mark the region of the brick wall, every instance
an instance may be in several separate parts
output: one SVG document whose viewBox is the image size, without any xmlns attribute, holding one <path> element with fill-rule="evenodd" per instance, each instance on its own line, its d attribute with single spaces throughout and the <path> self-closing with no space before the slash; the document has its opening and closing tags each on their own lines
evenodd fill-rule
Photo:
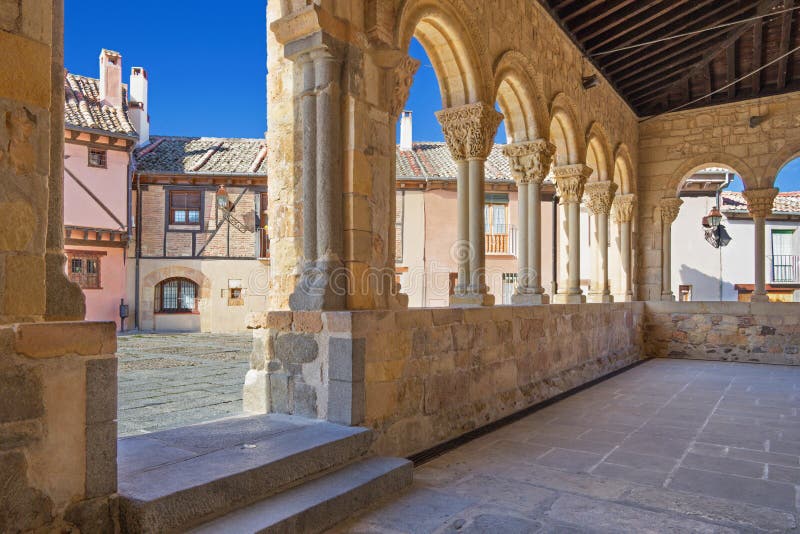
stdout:
<svg viewBox="0 0 800 534">
<path fill-rule="evenodd" d="M 666 302 L 647 302 L 646 307 L 646 322 L 647 356 L 792 365 L 800 365 L 800 303 L 755 303 L 721 302 L 688 303 Z"/>
</svg>

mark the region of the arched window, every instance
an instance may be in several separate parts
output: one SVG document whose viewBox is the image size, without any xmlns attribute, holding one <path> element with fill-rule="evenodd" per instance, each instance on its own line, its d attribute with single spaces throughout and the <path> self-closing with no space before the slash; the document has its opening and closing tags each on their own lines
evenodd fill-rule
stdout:
<svg viewBox="0 0 800 534">
<path fill-rule="evenodd" d="M 171 278 L 158 283 L 155 290 L 155 313 L 190 313 L 197 312 L 197 284 L 190 280 L 185 278 Z"/>
</svg>

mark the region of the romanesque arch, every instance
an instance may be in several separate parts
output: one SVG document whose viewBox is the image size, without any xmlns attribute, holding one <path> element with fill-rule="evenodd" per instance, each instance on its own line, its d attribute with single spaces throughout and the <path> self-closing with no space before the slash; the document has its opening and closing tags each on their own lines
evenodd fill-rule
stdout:
<svg viewBox="0 0 800 534">
<path fill-rule="evenodd" d="M 559 93 L 553 100 L 550 107 L 550 115 L 551 119 L 549 133 L 550 141 L 556 146 L 555 165 L 565 165 L 583 163 L 586 152 L 584 137 L 580 133 L 579 124 L 573 103 L 565 93 Z"/>
<path fill-rule="evenodd" d="M 590 181 L 608 181 L 613 179 L 613 171 L 612 160 L 610 154 L 610 147 L 606 133 L 602 126 L 595 120 L 591 125 L 586 137 L 586 145 L 587 149 L 585 161 L 588 166 L 592 168 L 593 172 Z"/>
<path fill-rule="evenodd" d="M 494 65 L 494 99 L 498 102 L 505 117 L 505 126 L 509 143 L 514 143 L 533 140 L 547 137 L 548 113 L 541 92 L 538 87 L 533 74 L 529 71 L 527 58 L 517 50 L 509 50 L 500 56 Z"/>
<path fill-rule="evenodd" d="M 761 187 L 773 187 L 776 179 L 783 167 L 797 157 L 800 157 L 800 141 L 786 146 L 776 153 L 763 173 Z"/>
<path fill-rule="evenodd" d="M 616 150 L 614 160 L 614 170 L 613 179 L 619 187 L 618 194 L 628 194 L 635 193 L 636 189 L 636 181 L 634 173 L 634 167 L 628 146 L 624 144 L 620 144 Z"/>
<path fill-rule="evenodd" d="M 746 189 L 755 189 L 759 187 L 756 173 L 746 162 L 732 155 L 723 153 L 713 153 L 697 156 L 688 160 L 678 167 L 664 188 L 663 198 L 677 198 L 686 179 L 699 171 L 709 167 L 719 167 L 727 169 L 741 177 Z"/>
</svg>

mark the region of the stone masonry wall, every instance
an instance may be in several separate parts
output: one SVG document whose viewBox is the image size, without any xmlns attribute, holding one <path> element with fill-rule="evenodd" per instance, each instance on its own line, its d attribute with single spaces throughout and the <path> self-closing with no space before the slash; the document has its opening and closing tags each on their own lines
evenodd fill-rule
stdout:
<svg viewBox="0 0 800 534">
<path fill-rule="evenodd" d="M 602 376 L 642 358 L 643 303 L 574 305 L 570 306 L 504 307 L 473 309 L 421 309 L 393 311 L 335 312 L 272 312 L 251 315 L 250 328 L 254 328 L 255 346 L 245 397 L 268 388 L 269 394 L 261 410 L 312 416 L 346 424 L 361 424 L 376 431 L 375 453 L 407 456 L 419 452 Z"/>
<path fill-rule="evenodd" d="M 679 358 L 791 365 L 800 365 L 800 303 L 750 303 L 728 302 L 679 303 L 675 302 L 647 302 L 646 307 L 646 356 L 651 357 Z"/>
<path fill-rule="evenodd" d="M 741 176 L 746 189 L 770 188 L 780 168 L 800 153 L 800 92 L 668 114 L 645 121 L 640 126 L 638 181 L 639 195 L 637 253 L 639 299 L 659 301 L 661 293 L 661 230 L 659 205 L 661 198 L 676 197 L 683 180 L 698 170 L 711 166 L 725 167 Z M 761 118 L 757 125 L 750 126 L 751 117 Z"/>
<path fill-rule="evenodd" d="M 32 323 L 0 327 L 0 532 L 73 532 L 76 528 L 83 532 L 115 532 L 111 495 L 116 492 L 116 344 L 114 323 L 63 322 L 59 323 Z"/>
</svg>

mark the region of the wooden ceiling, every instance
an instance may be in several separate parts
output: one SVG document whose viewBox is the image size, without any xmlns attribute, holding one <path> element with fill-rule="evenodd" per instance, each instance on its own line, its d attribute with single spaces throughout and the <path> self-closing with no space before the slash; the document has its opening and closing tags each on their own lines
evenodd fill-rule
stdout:
<svg viewBox="0 0 800 534">
<path fill-rule="evenodd" d="M 782 12 L 800 5 L 798 0 L 540 0 L 578 45 L 641 117 L 648 116 L 679 108 L 699 107 L 792 91 L 800 90 L 800 52 L 795 52 L 765 68 L 759 73 L 731 85 L 734 81 L 773 61 L 800 45 L 800 9 Z M 759 16 L 765 17 L 698 33 L 693 32 Z M 653 41 L 658 42 L 623 50 L 619 49 Z M 721 90 L 710 97 L 704 97 L 715 90 Z"/>
</svg>

